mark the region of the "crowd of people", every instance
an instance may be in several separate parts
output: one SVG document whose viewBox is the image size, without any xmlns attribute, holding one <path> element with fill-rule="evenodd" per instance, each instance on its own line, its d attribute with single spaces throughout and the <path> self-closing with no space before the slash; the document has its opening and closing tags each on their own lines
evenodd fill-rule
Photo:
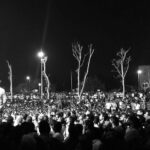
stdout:
<svg viewBox="0 0 150 150">
<path fill-rule="evenodd" d="M 117 92 L 106 93 L 98 90 L 96 93 L 83 93 L 80 101 L 75 93 L 62 93 L 64 94 L 53 93 L 49 100 L 44 99 L 42 100 L 37 96 L 29 97 L 31 96 L 20 96 L 23 98 L 14 97 L 13 102 L 8 98 L 5 105 L 1 110 L 0 137 L 0 144 L 2 149 L 35 150 L 64 150 L 113 150 L 117 150 L 121 149 L 126 150 L 146 150 L 150 149 L 150 111 L 148 103 L 149 99 L 147 95 L 141 92 L 137 92 L 127 93 L 125 99 L 122 99 L 121 93 Z"/>
</svg>

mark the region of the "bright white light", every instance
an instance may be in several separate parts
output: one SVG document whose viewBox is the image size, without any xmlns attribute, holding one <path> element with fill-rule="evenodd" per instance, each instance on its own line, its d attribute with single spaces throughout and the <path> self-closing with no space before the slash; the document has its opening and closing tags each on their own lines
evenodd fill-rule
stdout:
<svg viewBox="0 0 150 150">
<path fill-rule="evenodd" d="M 27 75 L 26 80 L 30 80 L 30 76 L 28 76 Z"/>
<path fill-rule="evenodd" d="M 44 55 L 43 51 L 39 51 L 41 52 L 38 52 L 38 57 L 40 58 L 44 57 L 45 53 Z"/>
<path fill-rule="evenodd" d="M 137 72 L 138 74 L 142 74 L 142 70 L 138 70 Z"/>
<path fill-rule="evenodd" d="M 39 83 L 38 86 L 41 86 L 41 83 Z"/>
</svg>

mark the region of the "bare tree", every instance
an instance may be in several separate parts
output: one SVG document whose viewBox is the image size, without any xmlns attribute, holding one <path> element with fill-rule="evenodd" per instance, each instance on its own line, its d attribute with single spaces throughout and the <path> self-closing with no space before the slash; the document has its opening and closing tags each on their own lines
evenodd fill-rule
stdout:
<svg viewBox="0 0 150 150">
<path fill-rule="evenodd" d="M 45 57 L 42 59 L 43 65 L 43 75 L 45 79 L 47 87 L 46 85 L 46 87 L 47 98 L 48 100 L 50 96 L 49 92 L 50 88 L 50 82 L 48 77 L 46 73 L 46 65 L 47 57 Z"/>
<path fill-rule="evenodd" d="M 9 70 L 9 75 L 10 87 L 11 101 L 13 101 L 13 87 L 12 74 L 12 68 L 8 61 L 7 62 Z"/>
<path fill-rule="evenodd" d="M 123 91 L 122 93 L 123 95 L 123 100 L 125 97 L 125 78 L 129 68 L 129 64 L 131 60 L 131 59 L 130 55 L 128 58 L 127 56 L 127 52 L 128 54 L 129 50 L 124 50 L 123 48 L 118 52 L 116 53 L 118 54 L 116 54 L 118 58 L 117 59 L 113 59 L 112 64 L 113 65 L 115 69 L 118 74 L 118 77 L 122 78 L 121 79 Z"/>
<path fill-rule="evenodd" d="M 77 92 L 79 100 L 80 101 L 81 101 L 81 97 L 84 89 L 86 80 L 89 70 L 91 59 L 94 52 L 94 48 L 93 50 L 92 45 L 93 44 L 89 45 L 88 50 L 89 51 L 85 54 L 83 54 L 83 46 L 82 46 L 78 43 L 72 45 L 72 49 L 73 55 L 77 61 L 77 63 L 78 65 L 76 70 L 77 74 Z M 86 66 L 86 70 L 82 81 L 80 79 L 81 69 L 83 66 L 85 62 L 85 58 L 88 56 L 87 64 Z M 82 86 L 81 84 L 82 83 Z"/>
</svg>

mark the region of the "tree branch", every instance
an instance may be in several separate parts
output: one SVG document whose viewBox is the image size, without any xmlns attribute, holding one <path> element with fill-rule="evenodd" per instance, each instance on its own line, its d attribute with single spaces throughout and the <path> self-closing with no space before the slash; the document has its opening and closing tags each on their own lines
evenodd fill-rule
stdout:
<svg viewBox="0 0 150 150">
<path fill-rule="evenodd" d="M 115 68 L 117 72 L 118 72 L 121 77 L 122 77 L 122 75 L 119 69 L 119 67 L 120 66 L 116 65 L 116 61 L 115 59 L 112 63 L 112 64 Z"/>
<path fill-rule="evenodd" d="M 81 64 L 80 67 L 82 67 L 84 63 L 85 59 L 88 54 L 89 53 L 85 54 Z"/>
<path fill-rule="evenodd" d="M 124 76 L 125 77 L 129 68 L 129 62 L 131 61 L 131 57 L 129 56 L 127 59 L 127 67 L 125 71 Z"/>
<path fill-rule="evenodd" d="M 89 48 L 89 57 L 86 71 L 84 76 L 83 83 L 80 93 L 80 97 L 82 95 L 85 85 L 85 84 L 89 70 L 90 62 L 91 62 L 91 58 L 94 52 L 94 48 L 93 50 L 92 45 L 90 45 Z"/>
</svg>

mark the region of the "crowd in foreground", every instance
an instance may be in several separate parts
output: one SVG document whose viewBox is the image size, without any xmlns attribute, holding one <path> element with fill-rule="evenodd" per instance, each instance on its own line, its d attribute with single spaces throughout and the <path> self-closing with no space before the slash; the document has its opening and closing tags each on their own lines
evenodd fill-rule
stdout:
<svg viewBox="0 0 150 150">
<path fill-rule="evenodd" d="M 98 92 L 91 95 L 87 93 L 83 94 L 81 101 L 79 102 L 74 95 L 67 95 L 61 99 L 57 99 L 57 97 L 51 97 L 51 100 L 40 101 L 36 100 L 15 100 L 12 102 L 7 101 L 7 103 L 1 111 L 0 137 L 0 141 L 1 149 L 12 150 L 10 149 L 23 150 L 67 150 L 139 150 L 150 150 L 150 111 L 146 104 L 148 100 L 146 95 L 142 93 L 133 93 L 127 94 L 124 100 L 116 93 L 107 95 L 102 92 Z"/>
</svg>

